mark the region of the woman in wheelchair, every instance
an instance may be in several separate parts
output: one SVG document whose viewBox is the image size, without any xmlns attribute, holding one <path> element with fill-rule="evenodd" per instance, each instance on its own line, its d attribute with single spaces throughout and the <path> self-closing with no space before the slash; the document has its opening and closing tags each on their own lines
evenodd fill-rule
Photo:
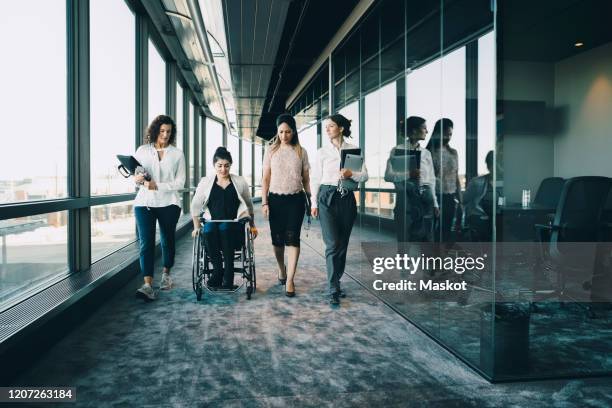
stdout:
<svg viewBox="0 0 612 408">
<path fill-rule="evenodd" d="M 217 147 L 213 157 L 213 163 L 215 171 L 215 176 L 202 178 L 198 185 L 191 204 L 191 211 L 194 229 L 191 235 L 195 238 L 199 233 L 203 233 L 206 250 L 211 260 L 214 270 L 212 276 L 207 283 L 209 287 L 220 287 L 227 289 L 233 289 L 234 261 L 234 252 L 243 245 L 244 237 L 243 225 L 236 222 L 216 222 L 204 223 L 203 232 L 200 220 L 201 211 L 205 220 L 235 220 L 248 217 L 253 237 L 256 237 L 257 233 L 254 222 L 252 202 L 248 184 L 243 177 L 230 173 L 232 162 L 231 154 L 223 147 Z"/>
</svg>

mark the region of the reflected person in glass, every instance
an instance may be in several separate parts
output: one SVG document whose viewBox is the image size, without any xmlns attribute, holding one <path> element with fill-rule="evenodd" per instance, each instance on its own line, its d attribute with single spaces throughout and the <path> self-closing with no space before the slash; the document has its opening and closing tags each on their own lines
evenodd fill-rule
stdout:
<svg viewBox="0 0 612 408">
<path fill-rule="evenodd" d="M 449 145 L 453 132 L 453 121 L 447 118 L 442 118 L 436 122 L 430 139 L 426 148 L 431 152 L 436 181 L 436 197 L 441 209 L 441 213 L 436 224 L 435 240 L 446 243 L 451 243 L 454 239 L 452 233 L 459 225 L 462 218 L 456 214 L 456 208 L 461 202 L 461 187 L 458 174 L 458 155 L 457 151 Z"/>
<path fill-rule="evenodd" d="M 151 122 L 146 133 L 144 144 L 138 148 L 134 156 L 142 166 L 142 170 L 134 176 L 138 189 L 134 204 L 134 210 L 137 226 L 140 251 L 140 265 L 144 281 L 143 285 L 137 290 L 137 295 L 147 301 L 154 300 L 156 296 L 152 287 L 155 252 L 155 241 L 156 223 L 159 223 L 163 265 L 160 289 L 170 289 L 172 285 L 170 271 L 174 264 L 175 252 L 175 232 L 181 209 L 181 199 L 180 190 L 184 189 L 185 179 L 185 160 L 183 152 L 175 147 L 177 133 L 175 123 L 171 117 L 164 115 L 159 115 Z"/>
<path fill-rule="evenodd" d="M 464 217 L 463 228 L 469 232 L 470 240 L 476 242 L 492 242 L 492 224 L 494 203 L 493 174 L 494 155 L 493 151 L 489 151 L 486 156 L 485 160 L 488 172 L 487 174 L 472 178 L 469 182 L 464 195 Z"/>
<path fill-rule="evenodd" d="M 305 204 L 310 193 L 310 166 L 307 152 L 300 144 L 295 120 L 290 114 L 281 114 L 276 120 L 277 134 L 266 149 L 263 160 L 262 191 L 262 211 L 265 218 L 269 218 L 273 249 L 279 269 L 278 281 L 282 284 L 286 284 L 285 293 L 287 297 L 295 297 L 295 290 L 294 279 L 300 252 L 300 234 L 305 212 Z M 285 250 L 287 254 L 287 265 L 284 260 Z"/>
<path fill-rule="evenodd" d="M 237 220 L 248 217 L 252 235 L 256 238 L 257 232 L 254 222 L 253 206 L 248 183 L 242 176 L 229 173 L 233 162 L 232 155 L 222 146 L 217 148 L 213 156 L 213 163 L 215 171 L 215 177 L 203 177 L 198 185 L 191 204 L 191 210 L 193 225 L 192 237 L 196 237 L 199 233 L 203 232 L 205 245 L 213 266 L 213 273 L 207 284 L 210 288 L 221 287 L 225 289 L 233 289 L 234 267 L 234 252 L 243 245 L 244 237 L 243 225 L 235 222 L 213 222 L 205 223 L 203 231 L 201 231 L 200 215 L 203 211 L 204 220 Z"/>
<path fill-rule="evenodd" d="M 425 119 L 417 116 L 411 116 L 406 119 L 406 141 L 392 148 L 387 162 L 384 180 L 395 184 L 397 200 L 394 210 L 394 216 L 398 243 L 403 244 L 414 242 L 431 242 L 433 238 L 433 221 L 439 214 L 438 202 L 434 193 L 436 182 L 431 153 L 426 149 L 421 148 L 420 142 L 425 139 L 428 132 Z M 400 160 L 404 161 L 403 165 L 397 166 Z M 420 156 L 420 163 L 416 160 Z"/>
<path fill-rule="evenodd" d="M 352 171 L 346 168 L 340 168 L 341 160 L 341 150 L 346 149 L 356 149 L 356 146 L 345 141 L 351 134 L 351 122 L 341 114 L 335 114 L 328 117 L 325 122 L 325 127 L 330 143 L 319 149 L 312 169 L 311 190 L 313 195 L 312 210 L 312 215 L 320 218 L 322 237 L 326 247 L 325 251 L 329 297 L 329 302 L 333 305 L 339 305 L 341 297 L 345 297 L 345 293 L 341 290 L 340 281 L 344 272 L 350 235 L 357 213 L 357 207 L 354 192 L 339 188 L 339 180 L 344 179 L 351 179 L 357 183 L 368 181 L 368 173 L 364 163 L 360 171 Z"/>
</svg>

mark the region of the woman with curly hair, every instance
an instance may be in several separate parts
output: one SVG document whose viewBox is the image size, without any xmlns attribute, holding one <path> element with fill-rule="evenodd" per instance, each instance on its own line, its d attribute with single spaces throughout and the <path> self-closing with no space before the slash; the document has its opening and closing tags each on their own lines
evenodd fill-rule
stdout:
<svg viewBox="0 0 612 408">
<path fill-rule="evenodd" d="M 175 147 L 177 130 L 175 123 L 171 117 L 164 115 L 159 115 L 149 125 L 143 145 L 138 148 L 134 156 L 143 168 L 135 177 L 138 190 L 134 204 L 134 209 L 140 245 L 140 265 L 144 280 L 143 284 L 137 291 L 137 295 L 147 301 L 155 300 L 155 293 L 152 288 L 155 251 L 155 242 L 156 222 L 159 222 L 162 252 L 163 266 L 160 289 L 170 289 L 172 285 L 170 270 L 174 264 L 175 250 L 175 231 L 181 210 L 181 201 L 180 190 L 184 188 L 185 180 L 185 160 L 183 152 Z"/>
</svg>

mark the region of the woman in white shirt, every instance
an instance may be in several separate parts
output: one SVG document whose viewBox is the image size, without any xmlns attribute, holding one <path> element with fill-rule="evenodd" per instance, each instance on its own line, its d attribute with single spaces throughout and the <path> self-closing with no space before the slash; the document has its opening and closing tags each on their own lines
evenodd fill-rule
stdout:
<svg viewBox="0 0 612 408">
<path fill-rule="evenodd" d="M 331 144 L 319 149 L 312 169 L 311 183 L 312 201 L 312 215 L 320 218 L 323 239 L 326 247 L 326 260 L 328 287 L 331 305 L 336 305 L 340 304 L 340 297 L 346 297 L 340 286 L 340 280 L 344 272 L 350 235 L 357 213 L 356 200 L 353 192 L 340 188 L 340 179 L 351 179 L 357 183 L 368 181 L 367 169 L 363 165 L 361 171 L 355 172 L 345 168 L 340 169 L 341 155 L 341 149 L 355 149 L 355 146 L 345 141 L 345 137 L 351 137 L 350 120 L 339 114 L 333 114 L 326 119 L 325 128 Z"/>
<path fill-rule="evenodd" d="M 437 199 L 434 193 L 436 181 L 431 153 L 426 149 L 420 148 L 420 142 L 426 138 L 427 130 L 425 119 L 415 116 L 406 118 L 406 131 L 407 137 L 406 142 L 391 149 L 390 156 L 387 162 L 385 177 L 385 181 L 394 183 L 396 188 L 396 205 L 394 209 L 394 216 L 396 223 L 397 240 L 402 243 L 413 242 L 431 242 L 433 231 L 433 217 L 439 214 Z M 420 168 L 408 172 L 406 168 L 400 169 L 393 168 L 392 159 L 398 150 L 420 151 Z"/>
<path fill-rule="evenodd" d="M 155 300 L 155 294 L 152 288 L 155 251 L 155 240 L 156 222 L 159 222 L 163 262 L 162 279 L 159 289 L 170 289 L 172 285 L 170 270 L 174 264 L 175 252 L 175 231 L 181 210 L 181 201 L 180 190 L 184 188 L 185 180 L 185 160 L 183 152 L 175 147 L 177 132 L 173 119 L 165 115 L 159 115 L 151 123 L 148 128 L 145 139 L 145 144 L 139 147 L 134 156 L 143 168 L 134 178 L 139 189 L 134 202 L 134 209 L 140 245 L 140 265 L 144 280 L 144 284 L 137 291 L 137 295 L 146 300 Z"/>
</svg>

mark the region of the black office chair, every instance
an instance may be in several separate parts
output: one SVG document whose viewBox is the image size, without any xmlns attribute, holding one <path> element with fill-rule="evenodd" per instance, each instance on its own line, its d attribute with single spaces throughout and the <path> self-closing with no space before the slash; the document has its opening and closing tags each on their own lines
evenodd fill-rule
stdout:
<svg viewBox="0 0 612 408">
<path fill-rule="evenodd" d="M 543 291 L 533 289 L 533 294 L 546 294 L 541 299 L 556 297 L 561 301 L 567 300 L 577 301 L 566 293 L 567 274 L 572 271 L 583 271 L 590 266 L 594 267 L 597 244 L 602 235 L 602 211 L 612 188 L 612 178 L 592 176 L 569 178 L 565 183 L 552 222 L 545 224 L 537 224 L 536 228 L 541 248 L 539 261 L 536 265 L 535 273 L 542 269 L 553 271 L 557 274 L 556 286 L 553 290 Z M 578 245 L 574 243 L 585 243 Z"/>
<path fill-rule="evenodd" d="M 565 179 L 558 177 L 550 177 L 542 180 L 538 189 L 536 195 L 534 199 L 533 204 L 538 205 L 544 207 L 556 208 L 559 202 L 560 197 L 565 183 Z"/>
</svg>

